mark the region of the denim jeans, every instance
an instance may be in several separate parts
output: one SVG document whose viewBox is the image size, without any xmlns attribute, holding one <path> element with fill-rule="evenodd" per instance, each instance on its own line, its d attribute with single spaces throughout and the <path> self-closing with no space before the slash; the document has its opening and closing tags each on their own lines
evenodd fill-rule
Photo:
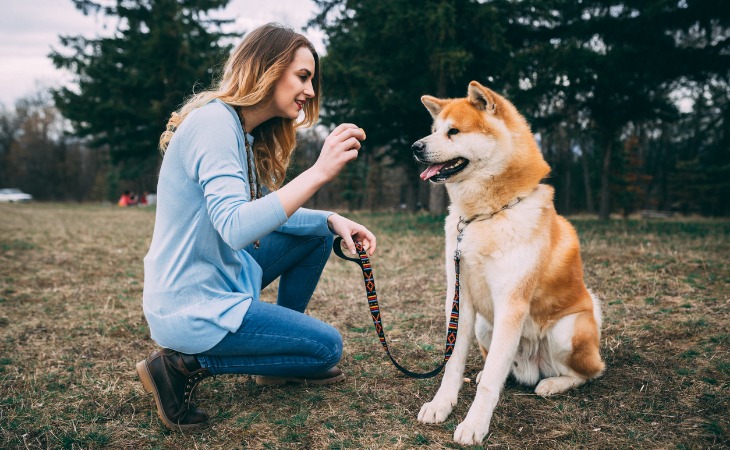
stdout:
<svg viewBox="0 0 730 450">
<path fill-rule="evenodd" d="M 227 334 L 221 342 L 209 350 L 197 355 L 199 362 L 213 374 L 243 374 L 277 376 L 295 375 L 304 377 L 319 374 L 331 368 L 340 360 L 342 353 L 342 337 L 335 328 L 304 313 L 331 252 L 333 236 L 299 236 L 275 232 L 260 240 L 260 249 L 254 249 L 252 245 L 243 250 L 251 254 L 263 270 L 263 288 L 280 276 L 277 305 L 253 300 L 237 332 Z"/>
</svg>

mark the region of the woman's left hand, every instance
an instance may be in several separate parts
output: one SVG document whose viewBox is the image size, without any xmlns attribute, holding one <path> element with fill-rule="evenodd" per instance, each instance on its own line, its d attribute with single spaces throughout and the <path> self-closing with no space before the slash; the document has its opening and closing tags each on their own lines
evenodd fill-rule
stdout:
<svg viewBox="0 0 730 450">
<path fill-rule="evenodd" d="M 376 247 L 376 237 L 365 227 L 353 221 L 334 213 L 328 217 L 328 225 L 333 232 L 342 237 L 345 244 L 352 254 L 356 254 L 355 246 L 354 242 L 358 242 L 362 243 L 364 250 L 370 255 L 374 254 Z"/>
</svg>

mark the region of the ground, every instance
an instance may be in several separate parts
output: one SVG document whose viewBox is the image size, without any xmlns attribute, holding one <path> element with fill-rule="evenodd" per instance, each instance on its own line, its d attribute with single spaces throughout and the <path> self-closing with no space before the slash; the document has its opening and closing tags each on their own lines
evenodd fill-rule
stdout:
<svg viewBox="0 0 730 450">
<path fill-rule="evenodd" d="M 139 382 L 133 365 L 154 349 L 141 308 L 143 264 L 154 224 L 154 210 L 103 206 L 36 203 L 0 206 L 0 448 L 322 448 L 462 448 L 451 442 L 455 426 L 464 418 L 476 388 L 473 382 L 465 384 L 452 416 L 442 425 L 422 425 L 415 419 L 422 403 L 431 399 L 441 379 L 413 380 L 400 375 L 386 358 L 372 327 L 358 266 L 332 257 L 309 307 L 312 315 L 335 325 L 342 332 L 345 344 L 341 368 L 348 374 L 345 382 L 330 387 L 257 387 L 248 376 L 222 376 L 202 382 L 197 402 L 212 415 L 212 427 L 183 434 L 164 430 L 153 409 L 153 401 Z M 695 219 L 597 221 L 591 218 L 571 217 L 581 239 L 587 285 L 603 299 L 604 320 L 601 350 L 607 365 L 605 376 L 560 396 L 543 400 L 530 389 L 508 380 L 484 446 L 506 448 L 726 448 L 730 443 L 730 289 L 730 221 Z M 385 328 L 397 359 L 412 370 L 427 370 L 437 365 L 444 338 L 443 218 L 400 214 L 352 214 L 378 234 L 379 249 L 373 261 Z M 466 375 L 474 379 L 483 361 L 475 348 Z M 264 291 L 265 301 L 274 301 L 275 289 Z"/>
</svg>

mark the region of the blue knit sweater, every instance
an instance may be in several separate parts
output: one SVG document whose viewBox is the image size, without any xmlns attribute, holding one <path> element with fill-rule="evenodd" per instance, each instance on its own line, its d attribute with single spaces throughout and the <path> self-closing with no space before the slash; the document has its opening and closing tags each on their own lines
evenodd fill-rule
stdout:
<svg viewBox="0 0 730 450">
<path fill-rule="evenodd" d="M 145 275 L 143 301 L 144 312 L 153 338 L 159 345 L 189 354 L 196 354 L 212 348 L 229 332 L 236 332 L 252 300 L 258 301 L 261 288 L 262 270 L 253 258 L 242 248 L 275 230 L 296 235 L 330 235 L 326 219 L 332 213 L 301 208 L 288 219 L 277 194 L 270 194 L 251 202 L 244 134 L 236 113 L 230 106 L 217 99 L 189 114 L 175 133 L 165 154 L 158 180 L 156 219 L 151 246 L 144 260 Z M 245 135 L 251 144 L 254 137 Z"/>
</svg>

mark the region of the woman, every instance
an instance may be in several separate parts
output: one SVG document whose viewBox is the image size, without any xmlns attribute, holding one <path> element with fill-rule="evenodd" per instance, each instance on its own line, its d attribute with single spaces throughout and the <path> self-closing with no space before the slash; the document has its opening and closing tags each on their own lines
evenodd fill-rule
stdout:
<svg viewBox="0 0 730 450">
<path fill-rule="evenodd" d="M 352 124 L 341 124 L 327 137 L 316 164 L 281 187 L 295 142 L 295 128 L 316 123 L 320 98 L 319 60 L 315 49 L 302 35 L 270 23 L 251 32 L 231 54 L 218 88 L 195 95 L 171 119 L 159 143 L 164 155 L 159 177 L 156 222 L 150 249 L 145 259 L 144 311 L 153 339 L 163 348 L 136 365 L 145 390 L 154 394 L 159 416 L 169 429 L 189 429 L 207 424 L 208 416 L 190 401 L 197 382 L 211 375 L 237 373 L 256 375 L 258 384 L 280 384 L 293 381 L 326 384 L 344 380 L 344 374 L 335 366 L 342 354 L 342 338 L 336 329 L 304 313 L 332 248 L 333 233 L 342 236 L 351 252 L 355 253 L 353 239 L 361 241 L 371 254 L 376 248 L 376 237 L 363 226 L 331 212 L 308 210 L 300 207 L 324 184 L 334 179 L 345 165 L 356 158 L 365 132 Z M 260 290 L 280 276 L 277 306 L 259 301 Z M 302 110 L 304 119 L 295 123 Z"/>
</svg>

